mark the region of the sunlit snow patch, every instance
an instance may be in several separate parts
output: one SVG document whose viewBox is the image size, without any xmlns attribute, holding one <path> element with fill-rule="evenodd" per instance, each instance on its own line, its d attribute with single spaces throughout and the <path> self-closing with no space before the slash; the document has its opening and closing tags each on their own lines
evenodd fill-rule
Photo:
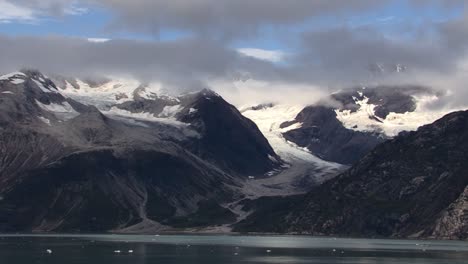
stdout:
<svg viewBox="0 0 468 264">
<path fill-rule="evenodd" d="M 50 120 L 41 116 L 38 116 L 39 119 L 46 124 L 50 126 L 51 124 Z"/>
<path fill-rule="evenodd" d="M 25 82 L 25 80 L 21 79 L 14 79 L 10 81 L 11 83 L 16 84 L 16 85 L 21 84 Z"/>
<path fill-rule="evenodd" d="M 13 78 L 21 76 L 25 77 L 26 75 L 24 73 L 20 72 L 12 72 L 14 73 L 5 74 L 7 75 L 0 76 L 0 81 L 6 81 L 11 79 L 12 78 Z"/>
<path fill-rule="evenodd" d="M 176 105 L 172 106 L 166 106 L 164 107 L 162 112 L 158 115 L 158 117 L 165 118 L 174 118 L 178 112 L 179 113 L 181 110 L 185 109 L 181 106 L 179 105 Z"/>
<path fill-rule="evenodd" d="M 108 111 L 103 111 L 104 114 L 112 116 L 121 116 L 131 118 L 137 120 L 151 122 L 157 122 L 180 127 L 186 127 L 190 125 L 179 121 L 174 118 L 163 118 L 154 116 L 154 114 L 146 112 L 137 113 L 133 113 L 129 111 L 117 108 L 118 107 L 113 107 Z"/>
<path fill-rule="evenodd" d="M 414 131 L 423 125 L 432 123 L 446 114 L 453 111 L 448 109 L 434 110 L 428 109 L 427 105 L 440 99 L 436 96 L 432 95 L 427 95 L 423 96 L 415 96 L 417 106 L 415 112 L 397 113 L 390 113 L 384 120 L 375 115 L 375 108 L 378 106 L 369 103 L 369 99 L 365 97 L 361 100 L 354 98 L 356 104 L 361 107 L 355 112 L 348 110 L 335 110 L 338 119 L 346 128 L 357 131 L 366 132 L 379 132 L 391 137 L 398 135 L 401 131 Z"/>
<path fill-rule="evenodd" d="M 62 104 L 58 104 L 52 103 L 47 105 L 40 102 L 36 100 L 37 105 L 44 110 L 52 113 L 56 115 L 58 118 L 66 120 L 71 119 L 79 115 L 79 113 L 75 111 L 75 109 L 67 102 L 63 102 Z"/>
<path fill-rule="evenodd" d="M 24 83 L 26 81 L 23 79 L 27 76 L 23 73 L 19 72 L 14 72 L 6 75 L 0 76 L 0 81 L 10 81 L 11 83 L 16 85 Z"/>
<path fill-rule="evenodd" d="M 65 83 L 65 87 L 61 87 L 61 94 L 82 103 L 96 106 L 99 110 L 108 110 L 108 106 L 118 103 L 122 103 L 126 101 L 130 101 L 134 99 L 134 92 L 140 85 L 139 81 L 124 79 L 116 79 L 102 84 L 97 87 L 92 87 L 87 83 L 80 80 L 75 80 L 79 88 L 75 88 L 70 82 L 66 81 Z"/>
<path fill-rule="evenodd" d="M 48 93 L 55 93 L 59 92 L 53 87 L 49 86 L 46 87 L 42 82 L 35 80 L 33 80 L 35 83 L 43 92 Z"/>
</svg>

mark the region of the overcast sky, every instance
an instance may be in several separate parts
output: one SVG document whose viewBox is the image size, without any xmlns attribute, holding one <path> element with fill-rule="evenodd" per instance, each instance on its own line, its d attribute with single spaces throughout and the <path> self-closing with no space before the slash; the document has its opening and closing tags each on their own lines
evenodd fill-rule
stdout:
<svg viewBox="0 0 468 264">
<path fill-rule="evenodd" d="M 0 0 L 0 72 L 9 72 L 25 67 L 37 68 L 45 72 L 76 76 L 95 75 L 131 76 L 146 81 L 157 80 L 174 89 L 197 89 L 205 87 L 216 89 L 241 89 L 230 84 L 233 80 L 248 77 L 256 81 L 243 89 L 274 90 L 270 95 L 292 90 L 306 93 L 311 96 L 355 85 L 406 83 L 426 85 L 454 94 L 447 102 L 453 104 L 463 103 L 468 93 L 465 85 L 468 78 L 468 13 L 462 0 L 211 0 Z M 407 70 L 403 73 L 394 73 L 401 67 Z M 378 73 L 378 69 L 384 69 L 385 73 Z"/>
</svg>

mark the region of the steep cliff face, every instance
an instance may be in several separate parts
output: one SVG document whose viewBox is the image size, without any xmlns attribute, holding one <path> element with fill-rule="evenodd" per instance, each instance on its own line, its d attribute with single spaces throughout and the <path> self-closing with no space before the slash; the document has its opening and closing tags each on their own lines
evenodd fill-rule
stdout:
<svg viewBox="0 0 468 264">
<path fill-rule="evenodd" d="M 451 239 L 455 238 L 464 239 L 468 239 L 468 185 L 464 191 L 455 202 L 452 203 L 441 215 L 436 221 L 435 227 L 424 234 L 430 237 Z"/>
<path fill-rule="evenodd" d="M 258 219 L 265 217 L 261 213 L 253 215 L 238 226 L 238 230 L 272 231 L 281 232 L 298 232 L 312 234 L 359 236 L 409 237 L 466 238 L 466 191 L 468 180 L 468 112 L 454 112 L 431 124 L 421 127 L 418 131 L 405 133 L 378 146 L 346 172 L 318 187 L 305 196 L 303 201 L 279 210 L 281 216 L 276 217 L 277 221 L 265 226 L 256 225 Z"/>
<path fill-rule="evenodd" d="M 337 119 L 335 111 L 329 107 L 321 106 L 309 106 L 300 112 L 296 118 L 295 122 L 301 123 L 301 128 L 293 129 L 283 134 L 286 139 L 308 149 L 320 158 L 342 164 L 352 164 L 362 157 L 378 144 L 384 141 L 387 138 L 377 133 L 355 131 L 347 128 Z M 286 127 L 291 123 L 287 123 L 282 126 Z"/>
<path fill-rule="evenodd" d="M 281 161 L 255 123 L 245 117 L 233 106 L 229 104 L 220 96 L 210 90 L 205 90 L 200 93 L 181 97 L 181 101 L 186 110 L 179 113 L 178 118 L 184 122 L 191 123 L 203 137 L 190 146 L 194 152 L 206 159 L 211 160 L 220 166 L 236 174 L 260 176 L 281 165 Z"/>
<path fill-rule="evenodd" d="M 242 196 L 238 191 L 249 175 L 262 175 L 281 165 L 274 152 L 256 126 L 220 97 L 212 92 L 204 91 L 178 98 L 163 97 L 145 98 L 136 96 L 123 103 L 101 101 L 81 95 L 71 98 L 46 77 L 35 71 L 25 71 L 2 77 L 0 83 L 0 151 L 0 230 L 11 232 L 49 231 L 72 232 L 93 232 L 116 231 L 141 232 L 163 228 L 205 226 L 235 221 L 237 215 L 221 206 Z M 211 219 L 212 210 L 223 216 L 218 219 Z"/>
</svg>

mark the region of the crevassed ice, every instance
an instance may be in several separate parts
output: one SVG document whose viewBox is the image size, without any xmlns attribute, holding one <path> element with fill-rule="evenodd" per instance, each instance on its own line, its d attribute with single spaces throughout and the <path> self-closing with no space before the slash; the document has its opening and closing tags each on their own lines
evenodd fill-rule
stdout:
<svg viewBox="0 0 468 264">
<path fill-rule="evenodd" d="M 286 128 L 281 129 L 280 126 L 283 122 L 294 120 L 297 115 L 305 106 L 303 105 L 276 105 L 272 107 L 258 110 L 252 110 L 242 111 L 243 115 L 255 122 L 258 127 L 261 131 L 277 154 L 284 160 L 288 162 L 291 162 L 299 160 L 301 161 L 312 162 L 316 164 L 320 164 L 325 167 L 329 167 L 338 168 L 340 165 L 322 160 L 315 156 L 305 148 L 301 148 L 295 144 L 286 140 L 283 136 L 282 133 L 292 129 L 299 128 L 302 124 L 298 123 Z"/>
</svg>

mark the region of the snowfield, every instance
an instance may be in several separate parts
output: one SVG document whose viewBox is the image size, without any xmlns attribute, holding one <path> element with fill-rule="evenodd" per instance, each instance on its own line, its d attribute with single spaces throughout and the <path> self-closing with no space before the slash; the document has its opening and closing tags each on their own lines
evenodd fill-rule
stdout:
<svg viewBox="0 0 468 264">
<path fill-rule="evenodd" d="M 244 187 L 244 192 L 251 198 L 266 196 L 288 195 L 306 192 L 311 186 L 319 184 L 337 175 L 345 167 L 340 164 L 325 161 L 315 156 L 307 149 L 299 147 L 295 144 L 286 140 L 282 135 L 282 133 L 300 126 L 300 124 L 295 124 L 289 127 L 281 129 L 280 126 L 283 122 L 294 120 L 295 116 L 305 107 L 302 105 L 275 105 L 272 107 L 267 107 L 257 110 L 253 110 L 249 108 L 243 108 L 247 110 L 241 110 L 243 115 L 255 122 L 268 141 L 275 151 L 288 165 L 280 172 L 272 172 L 267 178 L 255 179 L 249 179 Z"/>
<path fill-rule="evenodd" d="M 337 164 L 327 162 L 315 156 L 308 150 L 300 147 L 293 143 L 286 140 L 281 134 L 293 129 L 299 128 L 302 124 L 297 123 L 285 128 L 280 128 L 280 126 L 283 122 L 294 120 L 298 113 L 303 110 L 305 106 L 299 105 L 275 105 L 272 107 L 268 107 L 257 110 L 246 110 L 242 111 L 242 114 L 256 123 L 260 130 L 268 140 L 270 144 L 278 155 L 286 162 L 305 161 L 320 164 L 326 167 L 331 167 L 335 168 L 340 166 Z"/>
<path fill-rule="evenodd" d="M 423 96 L 415 96 L 417 107 L 414 112 L 398 113 L 390 113 L 384 120 L 375 115 L 375 109 L 378 105 L 368 103 L 369 99 L 365 96 L 361 101 L 357 98 L 353 98 L 360 109 L 354 113 L 349 110 L 335 110 L 338 119 L 346 128 L 357 131 L 366 132 L 379 132 L 389 137 L 397 136 L 402 131 L 416 131 L 420 126 L 432 123 L 447 114 L 457 110 L 453 109 L 441 109 L 433 110 L 428 107 L 430 104 L 436 102 L 439 98 L 433 95 L 425 95 Z"/>
<path fill-rule="evenodd" d="M 56 104 L 52 103 L 47 105 L 40 102 L 36 100 L 36 104 L 42 109 L 44 110 L 52 113 L 60 119 L 66 120 L 71 119 L 78 116 L 79 114 L 68 102 L 64 102 L 61 104 Z"/>
<path fill-rule="evenodd" d="M 107 111 L 103 111 L 103 114 L 110 116 L 118 116 L 130 118 L 136 120 L 151 122 L 157 122 L 179 127 L 187 127 L 191 124 L 184 123 L 177 120 L 173 117 L 157 117 L 153 115 L 155 114 L 145 112 L 137 113 L 133 113 L 129 111 L 117 108 L 118 107 L 112 107 L 111 109 Z"/>
<path fill-rule="evenodd" d="M 21 77 L 25 77 L 26 75 L 24 73 L 20 72 L 14 72 L 4 75 L 0 76 L 0 81 L 7 81 L 12 78 Z"/>
<path fill-rule="evenodd" d="M 100 109 L 105 109 L 114 104 L 133 100 L 134 96 L 134 92 L 140 85 L 138 81 L 123 79 L 117 79 L 105 83 L 97 87 L 92 87 L 88 84 L 80 80 L 76 80 L 77 84 L 79 87 L 78 89 L 74 87 L 66 80 L 66 87 L 59 87 L 62 95 L 83 103 L 90 105 L 94 105 Z"/>
</svg>

